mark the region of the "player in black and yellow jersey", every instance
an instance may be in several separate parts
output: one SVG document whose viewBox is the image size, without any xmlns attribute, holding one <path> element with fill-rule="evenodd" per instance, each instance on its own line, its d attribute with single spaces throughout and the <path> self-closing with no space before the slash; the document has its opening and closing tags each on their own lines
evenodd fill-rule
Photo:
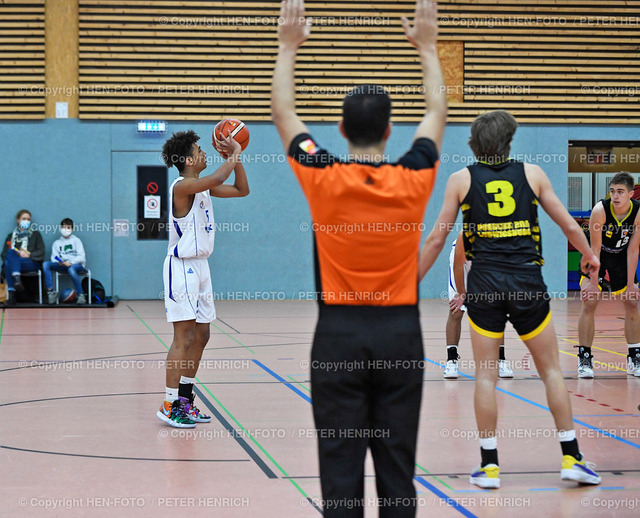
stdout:
<svg viewBox="0 0 640 518">
<path fill-rule="evenodd" d="M 602 200 L 595 205 L 592 211 L 589 224 L 591 247 L 594 254 L 600 258 L 601 266 L 598 276 L 581 277 L 581 289 L 582 307 L 578 325 L 579 338 L 578 373 L 579 378 L 594 378 L 593 357 L 591 350 L 595 332 L 594 314 L 601 296 L 602 284 L 608 272 L 612 295 L 620 298 L 624 304 L 625 314 L 625 337 L 628 345 L 627 374 L 640 377 L 640 315 L 638 311 L 638 289 L 636 275 L 640 242 L 640 202 L 632 199 L 634 182 L 630 173 L 618 173 L 610 180 L 609 187 L 610 198 Z"/>
<path fill-rule="evenodd" d="M 563 455 L 561 478 L 588 484 L 600 484 L 600 478 L 580 452 L 573 428 L 571 405 L 559 363 L 557 341 L 551 317 L 548 294 L 541 273 L 542 253 L 537 211 L 539 204 L 563 231 L 572 244 L 583 253 L 582 271 L 595 274 L 599 267 L 599 260 L 592 252 L 582 230 L 569 214 L 555 194 L 548 178 L 540 167 L 509 159 L 510 145 L 517 126 L 515 119 L 506 111 L 494 111 L 479 116 L 472 124 L 469 144 L 478 161 L 473 165 L 451 175 L 446 186 L 443 207 L 434 228 L 425 242 L 420 259 L 420 279 L 432 267 L 462 207 L 466 257 L 473 261 L 468 276 L 465 300 L 467 306 L 476 371 L 474 403 L 480 440 L 482 463 L 471 473 L 470 482 L 484 488 L 498 488 L 500 484 L 496 436 L 497 408 L 495 389 L 498 376 L 498 352 L 507 319 L 511 322 L 531 353 L 540 376 L 545 385 L 548 403 L 558 430 Z"/>
<path fill-rule="evenodd" d="M 437 52 L 437 10 L 431 0 L 418 0 L 413 25 L 403 18 L 405 33 L 420 55 L 428 111 L 416 130 L 411 148 L 395 163 L 386 162 L 385 150 L 390 131 L 391 100 L 383 87 L 372 85 L 354 87 L 343 100 L 343 118 L 338 127 L 348 143 L 349 157 L 340 158 L 321 148 L 295 112 L 294 66 L 297 50 L 310 34 L 301 0 L 284 1 L 279 26 L 279 49 L 272 85 L 272 115 L 293 169 L 308 202 L 313 222 L 317 292 L 319 296 L 319 316 L 311 352 L 311 384 L 315 425 L 317 429 L 320 475 L 325 517 L 362 517 L 364 513 L 364 460 L 369 448 L 375 465 L 379 517 L 399 518 L 416 516 L 416 494 L 413 481 L 424 359 L 418 309 L 418 258 L 424 210 L 434 184 L 447 111 L 446 95 Z"/>
</svg>

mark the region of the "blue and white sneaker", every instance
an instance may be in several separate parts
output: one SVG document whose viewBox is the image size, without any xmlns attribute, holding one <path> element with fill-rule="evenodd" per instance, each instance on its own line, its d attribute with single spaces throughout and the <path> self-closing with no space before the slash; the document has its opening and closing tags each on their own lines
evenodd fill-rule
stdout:
<svg viewBox="0 0 640 518">
<path fill-rule="evenodd" d="M 564 455 L 562 460 L 561 479 L 575 481 L 581 484 L 589 484 L 596 485 L 601 483 L 601 477 L 594 471 L 595 467 L 595 464 L 584 460 L 579 461 L 574 457 L 570 455 Z"/>
<path fill-rule="evenodd" d="M 448 360 L 445 365 L 443 375 L 444 379 L 457 379 L 459 376 L 458 360 Z"/>
<path fill-rule="evenodd" d="M 499 377 L 502 379 L 509 379 L 514 377 L 514 374 L 509 364 L 506 360 L 499 360 Z"/>
<path fill-rule="evenodd" d="M 594 379 L 593 363 L 593 359 L 591 355 L 587 353 L 582 357 L 578 356 L 578 378 L 587 379 Z"/>
<path fill-rule="evenodd" d="M 495 464 L 489 464 L 484 467 L 478 466 L 472 472 L 469 479 L 470 483 L 486 489 L 496 488 L 494 489 L 500 488 L 500 480 L 499 476 L 500 470 L 499 466 Z"/>
</svg>

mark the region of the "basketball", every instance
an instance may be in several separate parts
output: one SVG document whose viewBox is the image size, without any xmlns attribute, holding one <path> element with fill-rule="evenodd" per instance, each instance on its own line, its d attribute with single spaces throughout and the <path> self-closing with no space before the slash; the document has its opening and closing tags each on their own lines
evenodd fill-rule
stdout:
<svg viewBox="0 0 640 518">
<path fill-rule="evenodd" d="M 74 289 L 70 288 L 66 288 L 61 292 L 60 297 L 59 299 L 61 303 L 65 303 L 69 304 L 75 302 L 77 298 L 77 295 Z"/>
<path fill-rule="evenodd" d="M 248 145 L 250 137 L 248 128 L 243 122 L 237 119 L 229 118 L 222 120 L 215 126 L 212 137 L 212 145 L 217 149 L 218 142 L 222 140 L 223 137 L 230 136 L 237 142 L 240 144 L 242 150 L 244 151 Z M 220 153 L 224 158 L 228 158 L 227 153 Z"/>
</svg>

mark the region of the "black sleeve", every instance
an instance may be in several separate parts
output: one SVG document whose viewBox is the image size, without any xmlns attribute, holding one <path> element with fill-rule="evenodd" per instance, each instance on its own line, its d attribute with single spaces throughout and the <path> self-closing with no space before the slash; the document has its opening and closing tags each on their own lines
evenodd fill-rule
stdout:
<svg viewBox="0 0 640 518">
<path fill-rule="evenodd" d="M 29 251 L 31 255 L 30 258 L 34 261 L 42 263 L 45 255 L 45 248 L 44 244 L 43 239 L 39 231 L 34 231 L 29 242 Z"/>
<path fill-rule="evenodd" d="M 317 144 L 311 135 L 307 133 L 302 133 L 294 138 L 290 145 L 288 153 L 291 158 L 302 165 L 308 167 L 316 167 L 321 168 L 334 163 L 338 161 L 335 156 L 319 146 Z"/>
<path fill-rule="evenodd" d="M 413 144 L 411 149 L 406 154 L 402 156 L 398 162 L 398 164 L 408 169 L 418 170 L 423 169 L 429 169 L 433 168 L 439 159 L 438 151 L 436 145 L 431 139 L 425 138 L 418 138 Z"/>
</svg>

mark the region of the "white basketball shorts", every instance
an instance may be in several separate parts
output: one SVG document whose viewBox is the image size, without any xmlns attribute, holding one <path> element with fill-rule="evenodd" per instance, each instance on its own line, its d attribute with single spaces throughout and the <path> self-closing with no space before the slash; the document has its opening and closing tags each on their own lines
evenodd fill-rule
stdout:
<svg viewBox="0 0 640 518">
<path fill-rule="evenodd" d="M 164 263 L 163 272 L 165 309 L 168 322 L 194 320 L 198 323 L 209 323 L 216 319 L 216 315 L 211 280 L 209 264 L 207 258 L 194 258 L 182 259 L 171 256 L 167 256 Z"/>
<path fill-rule="evenodd" d="M 457 290 L 453 271 L 454 263 L 455 251 L 455 247 L 453 247 L 450 253 L 449 262 L 449 276 L 448 289 L 449 301 L 452 301 L 454 296 L 457 292 Z M 466 312 L 467 310 L 466 305 L 463 304 L 460 308 L 461 311 Z M 465 273 L 465 283 L 466 281 L 466 271 Z"/>
</svg>

